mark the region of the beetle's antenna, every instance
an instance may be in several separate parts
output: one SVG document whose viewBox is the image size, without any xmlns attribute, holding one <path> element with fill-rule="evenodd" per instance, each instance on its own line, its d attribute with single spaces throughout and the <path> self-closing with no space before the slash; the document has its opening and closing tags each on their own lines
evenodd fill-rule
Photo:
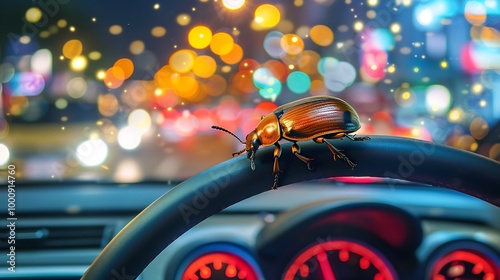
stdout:
<svg viewBox="0 0 500 280">
<path fill-rule="evenodd" d="M 231 155 L 234 157 L 241 154 L 247 150 L 245 149 L 242 150 L 234 153 Z"/>
<path fill-rule="evenodd" d="M 247 144 L 244 142 L 237 136 L 233 133 L 221 127 L 217 126 L 212 126 L 213 129 L 215 129 L 223 131 L 233 136 L 237 139 L 243 144 Z M 237 154 L 243 153 L 241 152 L 246 151 L 244 150 L 240 152 Z"/>
</svg>

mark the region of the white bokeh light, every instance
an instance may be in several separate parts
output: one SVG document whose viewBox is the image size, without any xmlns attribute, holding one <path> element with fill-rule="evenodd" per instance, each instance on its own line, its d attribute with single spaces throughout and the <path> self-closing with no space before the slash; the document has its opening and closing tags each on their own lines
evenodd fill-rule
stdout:
<svg viewBox="0 0 500 280">
<path fill-rule="evenodd" d="M 132 150 L 136 148 L 140 145 L 141 141 L 141 131 L 135 127 L 129 126 L 128 126 L 121 129 L 118 134 L 118 144 L 124 149 L 128 150 Z"/>
<path fill-rule="evenodd" d="M 245 0 L 222 0 L 223 5 L 228 9 L 232 10 L 236 10 L 240 8 L 245 4 Z"/>
<path fill-rule="evenodd" d="M 9 161 L 10 157 L 10 153 L 8 148 L 4 144 L 0 144 L 0 166 L 2 166 L 6 164 Z"/>
<path fill-rule="evenodd" d="M 77 148 L 76 152 L 76 156 L 80 163 L 86 166 L 95 166 L 103 163 L 107 156 L 108 152 L 108 148 L 104 141 L 100 139 L 92 139 L 82 142 Z"/>
</svg>

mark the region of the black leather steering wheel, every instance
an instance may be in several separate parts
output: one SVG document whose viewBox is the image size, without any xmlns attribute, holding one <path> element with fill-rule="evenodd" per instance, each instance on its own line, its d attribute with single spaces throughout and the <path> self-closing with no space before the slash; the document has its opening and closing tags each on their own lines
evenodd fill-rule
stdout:
<svg viewBox="0 0 500 280">
<path fill-rule="evenodd" d="M 273 182 L 272 168 L 274 147 L 267 147 L 258 150 L 255 163 L 256 171 L 251 170 L 249 161 L 244 155 L 231 159 L 207 170 L 185 181 L 169 191 L 146 208 L 118 233 L 103 250 L 88 269 L 82 279 L 135 279 L 160 252 L 186 231 L 205 219 L 227 207 L 244 199 L 269 190 Z M 358 166 L 353 170 L 342 160 L 333 161 L 332 155 L 324 144 L 318 144 L 311 141 L 298 143 L 304 155 L 315 158 L 312 171 L 308 170 L 305 165 L 291 153 L 291 143 L 283 143 L 280 164 L 282 171 L 279 182 L 281 186 L 302 181 L 337 176 L 369 176 L 394 178 L 453 189 L 476 197 L 500 207 L 500 163 L 476 154 L 444 146 L 412 139 L 380 136 L 373 136 L 371 140 L 355 142 L 348 139 L 328 140 L 345 153 Z"/>
</svg>

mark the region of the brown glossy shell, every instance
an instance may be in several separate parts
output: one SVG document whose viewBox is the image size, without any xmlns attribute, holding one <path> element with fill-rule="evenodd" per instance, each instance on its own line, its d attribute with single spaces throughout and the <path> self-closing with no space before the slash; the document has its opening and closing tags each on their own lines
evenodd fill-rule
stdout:
<svg viewBox="0 0 500 280">
<path fill-rule="evenodd" d="M 348 103 L 339 98 L 327 96 L 319 96 L 301 99 L 281 106 L 275 109 L 274 112 L 278 117 L 280 125 L 282 129 L 282 138 L 293 141 L 302 141 L 309 140 L 320 137 L 330 137 L 340 133 L 350 133 L 360 129 L 360 124 L 358 114 Z"/>
</svg>

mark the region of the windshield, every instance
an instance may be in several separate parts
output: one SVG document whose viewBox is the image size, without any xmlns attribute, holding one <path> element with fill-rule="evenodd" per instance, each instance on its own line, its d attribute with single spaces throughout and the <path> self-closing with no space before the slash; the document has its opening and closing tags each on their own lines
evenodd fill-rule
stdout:
<svg viewBox="0 0 500 280">
<path fill-rule="evenodd" d="M 232 153 L 244 149 L 244 145 L 228 134 L 210 128 L 214 124 L 233 132 L 242 139 L 256 127 L 262 116 L 271 113 L 277 106 L 309 96 L 327 95 L 342 98 L 358 112 L 361 124 L 360 135 L 378 134 L 415 138 L 456 147 L 499 160 L 500 76 L 500 3 L 494 0 L 459 1 L 449 0 L 412 1 L 408 0 L 296 0 L 278 1 L 222 0 L 148 1 L 95 1 L 42 0 L 38 1 L 2 1 L 0 12 L 0 90 L 2 98 L 0 121 L 0 166 L 16 165 L 18 179 L 52 181 L 71 179 L 92 179 L 131 182 L 143 180 L 182 180 L 231 157 Z"/>
</svg>

